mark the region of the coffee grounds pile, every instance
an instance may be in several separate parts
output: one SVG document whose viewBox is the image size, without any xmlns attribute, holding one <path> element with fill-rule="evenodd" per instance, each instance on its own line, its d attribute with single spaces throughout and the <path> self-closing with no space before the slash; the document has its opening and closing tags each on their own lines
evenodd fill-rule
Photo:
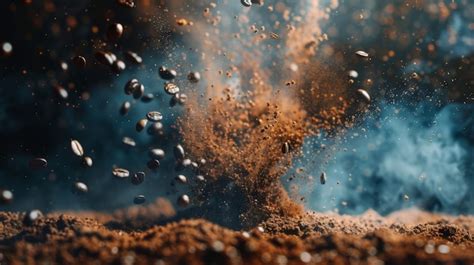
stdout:
<svg viewBox="0 0 474 265">
<path fill-rule="evenodd" d="M 162 199 L 140 213 L 133 209 L 128 209 L 109 215 L 102 213 L 74 213 L 63 214 L 57 213 L 44 216 L 29 224 L 24 224 L 24 213 L 0 212 L 0 264 L 7 264 L 209 264 L 473 264 L 474 258 L 473 216 L 450 217 L 420 212 L 416 210 L 407 210 L 395 213 L 387 217 L 380 217 L 375 212 L 369 211 L 360 216 L 343 216 L 335 214 L 307 213 L 299 217 L 291 218 L 274 216 L 252 229 L 245 231 L 235 231 L 214 224 L 202 219 L 183 220 L 162 225 L 152 225 L 158 221 L 173 217 Z M 143 221 L 147 215 L 152 216 L 148 228 Z"/>
</svg>

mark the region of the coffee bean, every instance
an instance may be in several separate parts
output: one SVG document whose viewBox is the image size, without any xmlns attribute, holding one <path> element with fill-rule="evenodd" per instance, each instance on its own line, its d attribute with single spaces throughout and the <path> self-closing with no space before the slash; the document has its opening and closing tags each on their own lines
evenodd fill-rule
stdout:
<svg viewBox="0 0 474 265">
<path fill-rule="evenodd" d="M 113 176 L 115 176 L 117 178 L 121 179 L 128 178 L 130 175 L 129 171 L 125 169 L 121 168 L 114 168 L 112 171 Z"/>
<path fill-rule="evenodd" d="M 113 55 L 109 53 L 103 51 L 99 51 L 95 53 L 95 57 L 99 63 L 100 63 L 107 66 L 112 66 L 112 65 L 114 62 L 115 61 Z"/>
<path fill-rule="evenodd" d="M 144 195 L 139 195 L 135 197 L 134 200 L 134 204 L 142 204 L 146 202 L 146 199 Z"/>
<path fill-rule="evenodd" d="M 358 77 L 358 72 L 354 70 L 350 70 L 348 73 L 349 77 L 355 79 Z"/>
<path fill-rule="evenodd" d="M 138 80 L 136 79 L 131 79 L 126 83 L 124 87 L 124 91 L 126 95 L 132 95 L 133 93 L 136 89 L 138 84 L 140 84 Z"/>
<path fill-rule="evenodd" d="M 164 158 L 165 157 L 165 153 L 162 149 L 154 148 L 156 149 L 152 149 L 149 151 L 149 155 L 152 159 L 156 159 L 160 160 Z"/>
<path fill-rule="evenodd" d="M 160 163 L 159 161 L 155 159 L 152 159 L 147 162 L 147 167 L 151 170 L 156 170 L 160 167 Z"/>
<path fill-rule="evenodd" d="M 122 116 L 126 115 L 129 111 L 131 107 L 131 103 L 127 101 L 125 101 L 122 105 L 120 109 L 120 113 Z"/>
<path fill-rule="evenodd" d="M 148 126 L 147 133 L 150 135 L 159 136 L 164 134 L 163 128 L 163 124 L 160 122 L 155 122 L 157 123 L 153 123 L 149 128 Z"/>
<path fill-rule="evenodd" d="M 290 149 L 290 146 L 288 142 L 285 142 L 282 147 L 282 153 L 284 154 L 289 153 Z"/>
<path fill-rule="evenodd" d="M 364 100 L 366 103 L 370 103 L 371 99 L 370 95 L 369 94 L 366 90 L 360 89 L 358 89 L 357 92 L 358 93 L 360 98 Z"/>
<path fill-rule="evenodd" d="M 136 64 L 141 64 L 143 61 L 141 57 L 136 53 L 131 51 L 128 51 L 124 53 L 125 58 L 130 62 Z"/>
<path fill-rule="evenodd" d="M 178 93 L 180 90 L 178 86 L 172 83 L 167 82 L 166 84 L 165 82 L 164 88 L 165 92 L 170 95 L 174 95 Z"/>
<path fill-rule="evenodd" d="M 190 159 L 183 159 L 181 163 L 184 167 L 188 167 L 191 166 L 192 162 Z"/>
<path fill-rule="evenodd" d="M 187 179 L 186 176 L 182 175 L 178 175 L 176 178 L 176 182 L 177 181 L 182 184 L 186 184 L 187 183 Z"/>
<path fill-rule="evenodd" d="M 117 0 L 117 3 L 122 6 L 130 8 L 134 8 L 135 6 L 135 4 L 133 0 Z"/>
<path fill-rule="evenodd" d="M 251 0 L 241 0 L 241 4 L 246 7 L 251 7 L 252 5 L 252 4 Z"/>
<path fill-rule="evenodd" d="M 171 80 L 175 78 L 177 74 L 176 70 L 168 69 L 162 65 L 159 69 L 159 75 L 162 79 L 167 80 Z"/>
<path fill-rule="evenodd" d="M 122 140 L 123 143 L 128 146 L 135 147 L 136 145 L 136 143 L 134 139 L 129 137 L 123 137 Z"/>
<path fill-rule="evenodd" d="M 80 156 L 80 157 L 84 155 L 84 151 L 82 145 L 78 142 L 80 141 L 75 140 L 71 140 L 71 148 L 75 155 Z"/>
<path fill-rule="evenodd" d="M 0 190 L 0 203 L 3 204 L 7 204 L 13 201 L 13 193 L 9 190 Z"/>
<path fill-rule="evenodd" d="M 88 192 L 88 188 L 86 184 L 82 182 L 75 182 L 73 185 L 73 193 L 76 194 L 84 194 Z"/>
<path fill-rule="evenodd" d="M 361 50 L 357 51 L 356 50 L 356 55 L 357 55 L 361 57 L 367 57 L 370 55 L 366 52 Z"/>
<path fill-rule="evenodd" d="M 131 183 L 134 185 L 138 185 L 144 182 L 145 178 L 145 173 L 143 172 L 138 172 L 134 174 L 131 178 Z"/>
<path fill-rule="evenodd" d="M 177 201 L 179 206 L 184 207 L 188 206 L 190 202 L 190 199 L 188 195 L 184 194 L 179 197 Z"/>
<path fill-rule="evenodd" d="M 43 217 L 43 213 L 39 210 L 35 209 L 36 210 L 33 210 L 26 212 L 24 217 L 23 219 L 23 223 L 26 225 L 31 225 L 37 220 Z"/>
<path fill-rule="evenodd" d="M 107 30 L 107 37 L 109 41 L 115 41 L 119 39 L 122 36 L 123 32 L 123 28 L 122 24 L 118 23 L 114 23 L 109 26 Z"/>
<path fill-rule="evenodd" d="M 29 161 L 29 168 L 33 170 L 37 170 L 41 169 L 46 168 L 48 164 L 46 159 L 42 158 L 35 158 Z"/>
<path fill-rule="evenodd" d="M 87 63 L 85 58 L 82 56 L 76 56 L 73 58 L 73 62 L 75 66 L 82 69 L 86 67 L 86 63 Z"/>
<path fill-rule="evenodd" d="M 148 120 L 146 119 L 140 119 L 136 124 L 136 130 L 137 132 L 141 132 L 146 126 L 148 122 Z"/>
<path fill-rule="evenodd" d="M 264 5 L 262 4 L 264 4 L 264 0 L 251 0 L 252 4 Z"/>
<path fill-rule="evenodd" d="M 162 114 L 160 112 L 156 111 L 151 111 L 147 113 L 147 116 L 146 114 L 148 120 L 152 122 L 158 122 L 162 120 L 163 118 Z"/>
<path fill-rule="evenodd" d="M 198 83 L 200 81 L 201 77 L 199 72 L 190 72 L 187 77 L 188 80 L 192 83 Z"/>
<path fill-rule="evenodd" d="M 92 167 L 93 163 L 93 161 L 91 157 L 86 156 L 83 158 L 83 162 L 82 162 L 85 167 Z"/>
<path fill-rule="evenodd" d="M 55 92 L 56 94 L 59 98 L 64 100 L 68 98 L 68 93 L 66 89 L 63 87 L 58 85 L 54 87 Z"/>
<path fill-rule="evenodd" d="M 154 95 L 151 93 L 147 93 L 149 94 L 146 94 L 141 97 L 141 101 L 144 103 L 148 103 L 152 101 L 154 99 Z"/>
<path fill-rule="evenodd" d="M 115 73 L 119 74 L 126 69 L 126 65 L 123 61 L 119 60 L 117 60 L 113 63 L 112 68 L 112 69 Z"/>
<path fill-rule="evenodd" d="M 205 182 L 205 180 L 204 176 L 200 175 L 197 175 L 196 177 L 198 181 L 203 182 Z"/>
<path fill-rule="evenodd" d="M 177 93 L 172 96 L 169 103 L 170 107 L 174 107 L 177 104 L 183 105 L 185 104 L 187 100 L 187 96 L 185 94 L 181 93 Z"/>
<path fill-rule="evenodd" d="M 140 83 L 134 85 L 133 96 L 136 99 L 138 99 L 144 95 L 145 89 L 144 85 Z"/>
<path fill-rule="evenodd" d="M 175 159 L 180 161 L 184 159 L 185 155 L 185 152 L 183 147 L 179 144 L 175 146 L 173 152 L 174 150 L 174 153 Z"/>
<path fill-rule="evenodd" d="M 320 183 L 323 185 L 326 183 L 327 177 L 325 172 L 322 172 L 320 176 Z"/>
</svg>

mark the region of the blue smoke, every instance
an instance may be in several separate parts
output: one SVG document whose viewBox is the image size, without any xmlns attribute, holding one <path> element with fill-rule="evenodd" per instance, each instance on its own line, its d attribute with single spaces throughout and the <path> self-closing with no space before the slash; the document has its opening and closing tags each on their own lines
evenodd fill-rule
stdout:
<svg viewBox="0 0 474 265">
<path fill-rule="evenodd" d="M 331 143 L 316 138 L 308 139 L 305 144 L 305 154 L 313 154 L 313 159 L 309 166 L 312 174 L 317 178 L 322 171 L 327 172 L 328 180 L 326 185 L 316 184 L 307 203 L 308 207 L 320 211 L 335 210 L 345 213 L 356 214 L 372 208 L 383 214 L 389 213 L 395 210 L 414 206 L 428 210 L 452 213 L 473 213 L 472 170 L 474 145 L 471 138 L 474 131 L 474 120 L 470 114 L 474 109 L 474 105 L 464 105 L 450 104 L 434 115 L 426 112 L 427 108 L 418 108 L 417 113 L 402 107 L 386 105 L 377 117 L 371 116 L 361 125 L 348 131 L 343 138 Z M 331 147 L 328 152 L 314 152 L 322 142 Z M 327 163 L 314 165 L 314 163 L 325 159 Z"/>
</svg>

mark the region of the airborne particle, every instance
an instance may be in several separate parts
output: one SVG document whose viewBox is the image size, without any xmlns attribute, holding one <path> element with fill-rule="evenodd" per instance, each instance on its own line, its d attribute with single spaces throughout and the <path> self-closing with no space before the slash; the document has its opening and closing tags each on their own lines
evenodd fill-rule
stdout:
<svg viewBox="0 0 474 265">
<path fill-rule="evenodd" d="M 188 195 L 184 194 L 179 197 L 177 203 L 178 201 L 178 205 L 182 206 L 180 207 L 185 207 L 189 205 L 190 201 L 190 199 Z"/>
<path fill-rule="evenodd" d="M 0 202 L 1 204 L 5 204 L 10 203 L 13 199 L 13 193 L 9 190 L 0 190 Z"/>
<path fill-rule="evenodd" d="M 12 52 L 13 48 L 12 44 L 8 42 L 4 42 L 2 45 L 2 49 L 3 53 L 8 54 L 10 54 Z"/>
<path fill-rule="evenodd" d="M 148 120 L 146 119 L 140 119 L 136 124 L 136 130 L 137 132 L 141 132 L 146 126 L 148 122 Z"/>
<path fill-rule="evenodd" d="M 250 0 L 241 0 L 241 4 L 246 7 L 251 7 L 252 5 L 252 1 Z"/>
<path fill-rule="evenodd" d="M 54 87 L 54 89 L 56 93 L 56 95 L 60 98 L 64 100 L 68 98 L 68 93 L 66 89 L 63 87 L 58 85 Z"/>
<path fill-rule="evenodd" d="M 183 160 L 185 156 L 185 152 L 183 147 L 179 144 L 174 147 L 174 155 L 176 160 Z"/>
<path fill-rule="evenodd" d="M 114 41 L 118 39 L 122 36 L 123 32 L 123 25 L 119 23 L 115 23 L 111 25 L 110 25 L 107 30 L 107 37 L 109 41 Z"/>
<path fill-rule="evenodd" d="M 43 213 L 39 210 L 35 209 L 35 210 L 28 211 L 25 215 L 23 219 L 23 223 L 27 225 L 31 225 L 37 220 L 42 217 L 43 217 Z"/>
<path fill-rule="evenodd" d="M 71 148 L 74 154 L 81 157 L 82 156 L 84 155 L 84 151 L 82 145 L 78 142 L 80 141 L 75 140 L 71 140 Z"/>
<path fill-rule="evenodd" d="M 73 186 L 73 193 L 76 194 L 84 194 L 88 192 L 88 188 L 86 184 L 82 182 L 75 182 Z"/>
<path fill-rule="evenodd" d="M 139 195 L 135 197 L 133 201 L 135 205 L 136 204 L 142 204 L 146 202 L 146 199 L 144 195 Z"/>
<path fill-rule="evenodd" d="M 177 76 L 177 72 L 175 70 L 171 69 L 167 69 L 166 67 L 162 66 L 159 69 L 159 76 L 163 79 L 168 81 L 173 79 Z"/>
<path fill-rule="evenodd" d="M 165 157 L 165 153 L 162 149 L 154 148 L 156 149 L 151 149 L 149 152 L 149 156 L 154 159 L 158 159 L 159 160 L 164 158 Z"/>
<path fill-rule="evenodd" d="M 47 164 L 47 160 L 43 158 L 35 158 L 29 161 L 29 168 L 33 170 L 36 170 L 46 168 L 48 163 Z"/>
<path fill-rule="evenodd" d="M 199 72 L 190 72 L 187 77 L 188 80 L 192 83 L 198 83 L 200 81 L 201 77 Z"/>
<path fill-rule="evenodd" d="M 75 66 L 82 69 L 85 68 L 87 63 L 85 58 L 82 56 L 76 56 L 73 58 L 73 62 Z"/>
<path fill-rule="evenodd" d="M 360 89 L 358 89 L 357 92 L 367 103 L 370 103 L 371 99 L 370 95 L 369 94 L 366 90 Z"/>
<path fill-rule="evenodd" d="M 120 113 L 122 116 L 126 115 L 129 111 L 129 110 L 131 107 L 131 103 L 129 101 L 125 101 L 122 105 L 120 109 Z"/>
<path fill-rule="evenodd" d="M 87 167 L 92 167 L 93 163 L 93 161 L 91 157 L 86 156 L 82 159 L 84 160 L 82 161 L 84 166 Z"/>
<path fill-rule="evenodd" d="M 165 92 L 170 95 L 174 95 L 178 93 L 180 90 L 178 86 L 172 83 L 165 83 L 164 88 Z"/>
<path fill-rule="evenodd" d="M 326 182 L 327 178 L 327 176 L 325 172 L 322 172 L 320 176 L 320 182 L 323 186 Z"/>
<path fill-rule="evenodd" d="M 131 178 L 131 183 L 134 185 L 138 185 L 144 182 L 145 178 L 145 173 L 143 172 L 138 172 L 134 174 Z"/>
<path fill-rule="evenodd" d="M 113 176 L 114 176 L 120 179 L 127 178 L 128 178 L 130 174 L 128 170 L 121 168 L 114 168 L 112 171 Z"/>
<path fill-rule="evenodd" d="M 159 161 L 155 159 L 152 159 L 148 161 L 147 166 L 150 170 L 156 170 L 160 167 L 160 163 Z"/>
<path fill-rule="evenodd" d="M 163 119 L 163 115 L 160 112 L 156 111 L 151 111 L 149 112 L 148 112 L 146 116 L 149 121 L 154 122 L 158 122 L 162 120 Z"/>
<path fill-rule="evenodd" d="M 366 52 L 361 50 L 357 51 L 356 50 L 356 54 L 361 57 L 364 57 L 365 58 L 369 56 L 370 55 Z"/>
<path fill-rule="evenodd" d="M 135 147 L 136 145 L 136 143 L 134 139 L 129 137 L 123 137 L 122 140 L 123 143 L 128 146 Z"/>
</svg>

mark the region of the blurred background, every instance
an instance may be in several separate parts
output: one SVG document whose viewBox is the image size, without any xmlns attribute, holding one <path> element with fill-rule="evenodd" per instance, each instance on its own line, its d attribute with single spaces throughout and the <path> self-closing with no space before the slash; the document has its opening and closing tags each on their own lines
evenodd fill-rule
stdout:
<svg viewBox="0 0 474 265">
<path fill-rule="evenodd" d="M 0 189 L 13 191 L 14 199 L 8 204 L 0 204 L 0 210 L 21 211 L 36 208 L 44 211 L 85 209 L 107 211 L 131 205 L 136 194 L 144 194 L 150 202 L 157 196 L 165 196 L 174 202 L 182 188 L 174 186 L 172 180 L 176 174 L 173 156 L 166 156 L 157 172 L 147 171 L 146 183 L 136 186 L 111 176 L 112 166 L 124 167 L 132 172 L 145 171 L 149 147 L 161 148 L 170 155 L 179 138 L 175 124 L 184 107 L 178 105 L 171 108 L 162 88 L 165 81 L 158 77 L 158 67 L 165 65 L 178 70 L 178 76 L 185 80 L 189 71 L 201 71 L 200 52 L 192 37 L 175 28 L 175 20 L 180 17 L 199 19 L 202 12 L 209 6 L 224 19 L 219 29 L 231 31 L 237 26 L 224 20 L 244 13 L 256 21 L 274 21 L 286 15 L 276 7 L 302 8 L 316 1 L 265 1 L 264 5 L 245 10 L 239 1 L 198 1 L 140 0 L 133 9 L 114 1 L 9 0 L 0 2 L 1 21 L 0 36 L 1 53 L 0 62 Z M 372 208 L 383 214 L 410 207 L 455 214 L 474 214 L 474 67 L 474 3 L 468 0 L 454 1 L 417 0 L 409 1 L 343 0 L 338 1 L 319 1 L 320 9 L 333 8 L 328 19 L 316 22 L 328 38 L 320 46 L 315 59 L 342 72 L 340 78 L 368 91 L 372 99 L 371 105 L 354 127 L 333 138 L 322 135 L 305 139 L 304 157 L 298 159 L 283 180 L 294 174 L 301 167 L 316 180 L 308 183 L 301 180 L 299 193 L 308 209 L 356 214 Z M 135 122 L 152 109 L 163 113 L 163 135 L 150 135 L 146 132 L 136 133 Z M 136 77 L 154 97 L 149 103 L 142 102 L 122 93 L 125 83 Z M 95 57 L 95 53 L 102 50 L 112 52 L 127 64 L 125 70 L 121 71 L 102 65 Z M 70 139 L 78 139 L 95 164 L 86 169 L 70 149 Z M 124 25 L 123 36 L 117 41 L 107 41 L 107 29 L 113 22 Z M 89 191 L 84 197 L 71 193 L 71 185 L 77 180 L 88 184 Z M 34 157 L 45 157 L 49 167 L 32 171 L 27 165 Z M 126 51 L 134 51 L 144 60 L 140 65 L 126 58 Z M 132 104 L 128 115 L 121 116 L 118 111 L 125 100 Z M 358 49 L 367 52 L 371 57 L 363 61 L 354 54 Z M 135 148 L 122 143 L 123 137 L 132 137 L 136 142 Z M 205 82 L 186 86 L 191 90 L 205 89 Z M 322 185 L 318 182 L 321 172 L 327 173 L 327 183 Z M 75 59 L 78 55 L 86 59 L 85 67 Z M 275 6 L 275 15 L 268 14 L 268 6 Z"/>
</svg>

